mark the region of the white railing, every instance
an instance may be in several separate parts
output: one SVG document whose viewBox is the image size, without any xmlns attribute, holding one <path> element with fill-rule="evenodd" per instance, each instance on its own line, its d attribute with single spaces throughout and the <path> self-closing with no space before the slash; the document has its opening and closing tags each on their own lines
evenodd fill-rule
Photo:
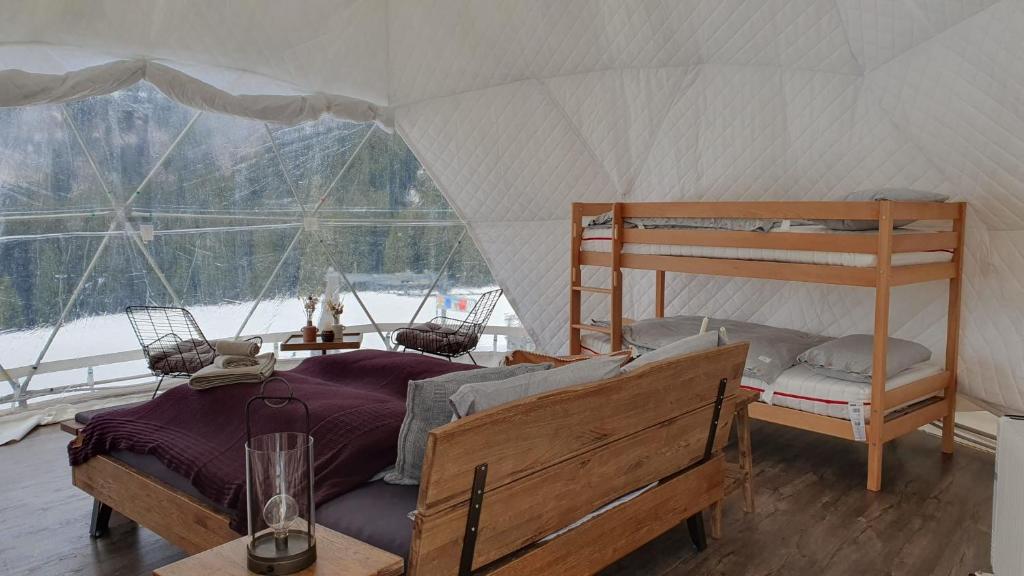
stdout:
<svg viewBox="0 0 1024 576">
<path fill-rule="evenodd" d="M 16 402 L 24 403 L 31 399 L 36 400 L 44 400 L 49 396 L 55 396 L 70 393 L 123 390 L 125 394 L 154 386 L 153 375 L 147 371 L 101 380 L 78 382 L 59 386 L 28 390 L 15 400 L 13 393 L 0 397 L 0 415 L 7 411 L 2 408 Z M 35 375 L 80 370 L 87 371 L 91 368 L 145 359 L 141 349 L 129 350 L 44 362 L 36 366 L 24 366 L 5 369 L 9 378 L 19 380 L 31 374 Z M 488 325 L 483 334 L 492 336 L 494 344 L 493 348 L 497 350 L 497 338 L 501 336 L 521 338 L 527 337 L 526 330 L 519 326 Z M 364 334 L 377 334 L 377 327 L 388 336 L 395 330 L 406 327 L 409 323 L 378 323 L 376 326 L 369 324 L 346 327 L 346 332 L 358 332 Z M 242 338 L 257 336 L 262 337 L 264 345 L 277 345 L 295 332 L 276 332 L 272 333 L 243 335 Z M 148 378 L 147 382 L 115 387 L 110 385 Z"/>
</svg>

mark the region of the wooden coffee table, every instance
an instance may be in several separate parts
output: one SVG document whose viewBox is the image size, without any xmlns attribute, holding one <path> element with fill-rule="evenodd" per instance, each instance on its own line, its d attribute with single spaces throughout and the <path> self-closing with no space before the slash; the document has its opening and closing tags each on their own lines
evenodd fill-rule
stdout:
<svg viewBox="0 0 1024 576">
<path fill-rule="evenodd" d="M 295 576 L 401 576 L 404 570 L 403 561 L 400 557 L 317 524 L 316 534 L 317 560 L 315 564 L 300 572 Z M 249 537 L 243 537 L 155 570 L 153 576 L 249 576 L 253 574 L 247 570 L 246 549 Z"/>
<path fill-rule="evenodd" d="M 342 334 L 340 341 L 337 337 L 334 342 L 324 342 L 320 341 L 312 342 L 303 342 L 301 334 L 294 334 L 290 335 L 280 344 L 280 351 L 321 351 L 322 355 L 326 355 L 331 350 L 352 350 L 361 348 L 363 337 L 362 333 L 351 332 L 347 332 Z"/>
</svg>

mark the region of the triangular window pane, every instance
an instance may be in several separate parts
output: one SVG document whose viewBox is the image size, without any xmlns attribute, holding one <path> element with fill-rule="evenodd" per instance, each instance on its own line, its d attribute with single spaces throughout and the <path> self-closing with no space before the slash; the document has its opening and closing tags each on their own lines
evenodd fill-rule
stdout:
<svg viewBox="0 0 1024 576">
<path fill-rule="evenodd" d="M 149 83 L 141 82 L 111 95 L 90 98 L 67 104 L 67 113 L 97 165 L 97 169 L 114 196 L 122 202 L 134 192 L 168 149 L 196 112 L 171 101 Z"/>
<path fill-rule="evenodd" d="M 76 218 L 95 212 L 110 214 L 112 205 L 66 121 L 59 105 L 38 106 L 38 107 L 0 108 L 0 212 L 8 223 L 10 216 L 64 216 Z"/>
</svg>

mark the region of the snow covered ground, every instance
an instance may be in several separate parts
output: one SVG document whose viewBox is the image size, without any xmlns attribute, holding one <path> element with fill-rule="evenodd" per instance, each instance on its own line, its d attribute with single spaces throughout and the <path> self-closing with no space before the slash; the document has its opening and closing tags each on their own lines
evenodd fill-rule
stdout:
<svg viewBox="0 0 1024 576">
<path fill-rule="evenodd" d="M 42 363 L 79 358 L 117 352 L 138 350 L 139 346 L 125 314 L 113 314 L 80 319 L 66 324 L 57 334 Z M 287 298 L 260 302 L 244 328 L 243 335 L 268 334 L 295 331 L 304 324 L 303 310 L 298 299 Z M 252 307 L 252 301 L 190 308 L 208 339 L 233 337 Z M 0 365 L 9 370 L 32 365 L 50 334 L 51 329 L 0 333 Z M 360 297 L 378 323 L 407 323 L 422 301 L 422 295 L 406 295 L 384 292 L 360 292 Z M 74 370 L 37 374 L 30 383 L 29 390 L 38 390 L 88 381 L 88 367 L 84 365 Z M 98 381 L 148 373 L 143 360 L 134 361 L 94 366 L 92 378 Z M 348 294 L 345 299 L 345 311 L 341 321 L 348 326 L 368 325 L 371 321 L 352 295 Z M 499 326 L 518 325 L 515 311 L 503 296 L 491 317 L 489 324 Z M 441 314 L 437 296 L 430 296 L 415 320 L 421 322 Z M 480 341 L 479 350 L 505 350 L 508 342 L 505 336 L 486 336 Z M 384 343 L 375 331 L 364 335 L 363 348 L 385 349 Z M 305 357 L 308 353 L 285 352 L 282 357 Z M 466 313 L 448 310 L 446 316 L 461 317 Z M 472 302 L 474 295 L 487 290 L 481 289 L 466 293 Z M 263 350 L 273 350 L 273 345 L 268 343 Z"/>
</svg>

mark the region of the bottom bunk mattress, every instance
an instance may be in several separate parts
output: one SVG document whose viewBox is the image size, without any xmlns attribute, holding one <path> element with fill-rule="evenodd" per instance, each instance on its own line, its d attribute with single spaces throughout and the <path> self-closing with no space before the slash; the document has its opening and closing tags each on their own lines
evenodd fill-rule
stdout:
<svg viewBox="0 0 1024 576">
<path fill-rule="evenodd" d="M 850 403 L 857 402 L 869 407 L 871 403 L 871 383 L 854 382 L 823 375 L 802 364 L 796 364 L 782 371 L 770 384 L 750 374 L 748 356 L 748 370 L 742 381 L 742 388 L 759 393 L 764 403 L 842 419 L 850 419 L 849 410 Z M 923 362 L 909 368 L 889 379 L 886 384 L 887 391 L 943 371 L 943 366 L 932 362 Z M 581 346 L 584 352 L 594 354 L 605 354 L 611 351 L 610 336 L 601 333 L 585 332 L 581 335 Z"/>
<path fill-rule="evenodd" d="M 849 407 L 852 402 L 862 403 L 866 408 L 871 406 L 871 385 L 867 383 L 853 382 L 823 375 L 800 363 L 786 370 L 772 384 L 767 385 L 761 380 L 747 376 L 743 377 L 741 387 L 745 389 L 760 393 L 761 400 L 767 404 L 789 408 L 820 415 L 850 420 Z M 886 381 L 886 389 L 890 390 L 943 371 L 942 366 L 932 362 L 923 362 L 899 373 Z"/>
</svg>

